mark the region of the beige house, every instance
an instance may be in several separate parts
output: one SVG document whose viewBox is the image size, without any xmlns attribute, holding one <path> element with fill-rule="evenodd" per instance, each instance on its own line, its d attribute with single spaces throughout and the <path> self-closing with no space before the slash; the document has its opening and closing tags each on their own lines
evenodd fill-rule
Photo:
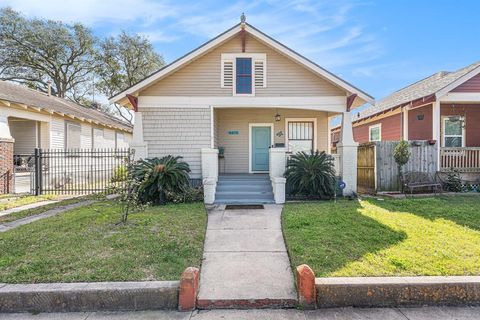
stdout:
<svg viewBox="0 0 480 320">
<path fill-rule="evenodd" d="M 356 107 L 374 101 L 372 97 L 261 32 L 249 24 L 240 23 L 135 85 L 112 97 L 110 101 L 130 107 L 136 112 L 132 146 L 136 151 L 136 157 L 154 157 L 168 155 L 181 155 L 190 166 L 192 179 L 201 179 L 204 186 L 206 203 L 254 203 L 283 202 L 285 198 L 285 159 L 288 154 L 304 150 L 317 150 L 330 152 L 329 122 L 331 117 L 343 115 L 345 126 L 343 135 L 344 157 L 336 159 L 338 172 L 347 184 L 346 193 L 354 192 L 356 187 L 356 157 L 344 152 L 356 153 L 356 147 L 352 137 L 350 111 Z"/>
</svg>

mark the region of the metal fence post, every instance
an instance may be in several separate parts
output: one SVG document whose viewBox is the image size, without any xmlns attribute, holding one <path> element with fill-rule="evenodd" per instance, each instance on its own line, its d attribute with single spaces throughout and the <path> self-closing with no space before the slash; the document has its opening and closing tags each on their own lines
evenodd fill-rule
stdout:
<svg viewBox="0 0 480 320">
<path fill-rule="evenodd" d="M 42 186 L 41 188 L 42 181 L 41 177 L 42 173 L 41 162 L 41 149 L 37 148 L 35 148 L 34 153 L 35 176 L 34 181 L 35 179 L 35 195 L 37 196 L 42 194 Z"/>
</svg>

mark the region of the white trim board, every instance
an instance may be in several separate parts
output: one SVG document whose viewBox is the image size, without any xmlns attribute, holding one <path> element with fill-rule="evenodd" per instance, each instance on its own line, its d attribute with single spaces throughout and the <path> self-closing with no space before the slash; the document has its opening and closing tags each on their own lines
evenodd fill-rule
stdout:
<svg viewBox="0 0 480 320">
<path fill-rule="evenodd" d="M 249 147 L 248 148 L 249 169 L 249 173 L 265 173 L 270 171 L 253 171 L 252 168 L 252 128 L 255 127 L 270 127 L 271 129 L 271 146 L 274 145 L 274 124 L 272 123 L 249 123 L 249 129 L 248 136 L 249 134 L 248 143 Z"/>
<path fill-rule="evenodd" d="M 205 54 L 214 48 L 220 45 L 242 31 L 242 24 L 237 25 L 189 53 L 170 64 L 166 66 L 150 76 L 129 88 L 110 98 L 108 103 L 114 103 L 118 102 L 128 94 L 133 94 L 152 83 L 166 76 L 195 59 Z M 357 94 L 359 98 L 368 103 L 374 104 L 374 98 L 345 81 L 324 69 L 287 47 L 263 33 L 249 24 L 245 24 L 245 31 L 287 57 L 300 64 L 306 68 L 336 85 L 344 89 L 349 94 Z"/>
<path fill-rule="evenodd" d="M 480 66 L 478 66 L 472 70 L 454 81 L 449 84 L 435 93 L 436 99 L 440 98 L 465 82 L 469 80 L 480 73 Z"/>
</svg>

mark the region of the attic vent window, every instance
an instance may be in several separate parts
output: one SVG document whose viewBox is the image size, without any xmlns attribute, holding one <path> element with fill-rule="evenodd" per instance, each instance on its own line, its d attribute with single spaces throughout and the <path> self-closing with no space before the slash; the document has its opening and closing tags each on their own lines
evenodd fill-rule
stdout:
<svg viewBox="0 0 480 320">
<path fill-rule="evenodd" d="M 424 120 L 424 114 L 421 114 L 417 115 L 417 120 L 421 121 Z"/>
<path fill-rule="evenodd" d="M 226 53 L 221 55 L 221 88 L 232 88 L 232 95 L 255 95 L 255 90 L 259 88 L 266 88 L 266 54 L 256 53 Z"/>
</svg>

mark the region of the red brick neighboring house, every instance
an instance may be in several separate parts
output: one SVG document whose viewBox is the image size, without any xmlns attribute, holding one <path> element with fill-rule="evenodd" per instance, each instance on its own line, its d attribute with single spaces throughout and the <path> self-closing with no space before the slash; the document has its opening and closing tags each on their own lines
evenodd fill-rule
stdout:
<svg viewBox="0 0 480 320">
<path fill-rule="evenodd" d="M 480 61 L 473 64 L 453 72 L 439 72 L 399 90 L 377 102 L 376 104 L 353 116 L 353 129 L 355 142 L 362 143 L 373 141 L 430 140 L 439 146 L 439 169 L 447 169 L 453 166 L 465 172 L 480 172 Z M 332 131 L 332 140 L 333 147 L 338 139 L 339 127 L 334 127 Z"/>
</svg>

